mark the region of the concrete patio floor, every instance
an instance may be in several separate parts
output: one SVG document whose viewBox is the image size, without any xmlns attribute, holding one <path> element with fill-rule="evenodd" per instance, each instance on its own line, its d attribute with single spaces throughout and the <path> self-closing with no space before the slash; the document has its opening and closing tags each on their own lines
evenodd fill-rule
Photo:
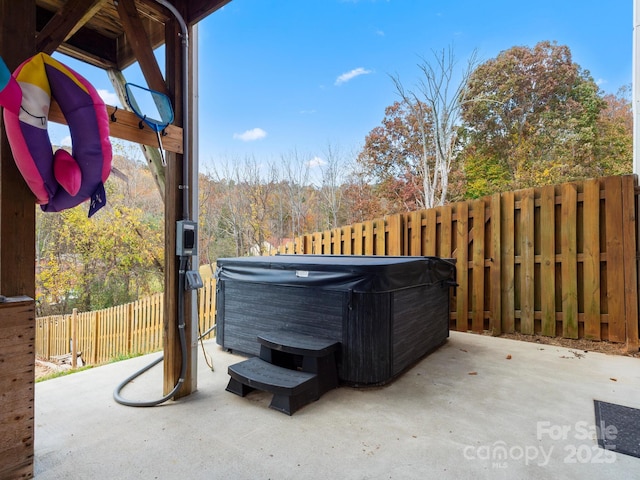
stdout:
<svg viewBox="0 0 640 480">
<path fill-rule="evenodd" d="M 538 479 L 542 478 L 569 479 L 640 478 L 640 458 L 600 450 L 595 439 L 594 399 L 640 408 L 640 359 L 571 350 L 567 348 L 454 332 L 446 343 L 386 387 L 362 389 L 340 387 L 290 416 L 268 408 L 270 395 L 257 391 L 244 398 L 226 392 L 227 366 L 243 358 L 221 350 L 213 341 L 204 343 L 213 360 L 215 372 L 208 370 L 200 350 L 197 393 L 153 408 L 122 407 L 111 398 L 114 388 L 125 378 L 158 357 L 158 353 L 99 367 L 37 384 L 35 390 L 35 479 L 392 479 Z M 162 367 L 157 366 L 122 391 L 127 399 L 152 400 L 161 396 Z"/>
</svg>

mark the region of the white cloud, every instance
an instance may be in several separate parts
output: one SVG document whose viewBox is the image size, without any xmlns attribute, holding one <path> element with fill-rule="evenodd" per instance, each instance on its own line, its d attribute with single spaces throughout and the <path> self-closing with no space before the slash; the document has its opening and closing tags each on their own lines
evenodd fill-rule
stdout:
<svg viewBox="0 0 640 480">
<path fill-rule="evenodd" d="M 121 106 L 119 99 L 115 92 L 112 92 L 105 89 L 98 89 L 97 92 L 102 99 L 107 105 L 116 106 Z"/>
<path fill-rule="evenodd" d="M 337 77 L 336 82 L 335 80 L 335 85 L 340 85 L 349 81 L 358 76 L 372 73 L 372 71 L 359 67 L 348 72 L 344 73 Z"/>
<path fill-rule="evenodd" d="M 267 132 L 260 128 L 253 128 L 255 129 L 248 130 L 240 134 L 236 133 L 233 134 L 233 138 L 246 142 L 258 140 L 265 138 L 267 136 Z"/>
<path fill-rule="evenodd" d="M 607 83 L 607 81 L 601 78 L 597 79 L 596 82 L 595 82 L 597 86 L 601 86 Z"/>
<path fill-rule="evenodd" d="M 60 146 L 72 146 L 72 140 L 70 135 L 67 136 L 61 139 L 60 144 Z"/>
<path fill-rule="evenodd" d="M 307 164 L 310 168 L 319 167 L 325 165 L 326 165 L 327 162 L 321 158 L 317 156 L 314 156 Z"/>
</svg>

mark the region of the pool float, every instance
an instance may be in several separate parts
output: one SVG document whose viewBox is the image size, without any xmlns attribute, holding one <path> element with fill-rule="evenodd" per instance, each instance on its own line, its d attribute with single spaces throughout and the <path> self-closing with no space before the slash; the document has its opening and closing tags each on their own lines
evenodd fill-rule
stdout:
<svg viewBox="0 0 640 480">
<path fill-rule="evenodd" d="M 4 62 L 0 59 L 0 103 L 4 108 L 4 124 L 11 149 L 18 168 L 44 212 L 56 212 L 70 208 L 90 199 L 89 218 L 107 203 L 104 186 L 111 170 L 112 149 L 109 137 L 109 119 L 105 105 L 95 89 L 85 78 L 46 54 L 40 53 L 22 63 L 11 75 Z M 54 154 L 47 129 L 51 98 L 56 100 L 67 122 L 72 140 L 72 154 L 60 148 Z"/>
</svg>

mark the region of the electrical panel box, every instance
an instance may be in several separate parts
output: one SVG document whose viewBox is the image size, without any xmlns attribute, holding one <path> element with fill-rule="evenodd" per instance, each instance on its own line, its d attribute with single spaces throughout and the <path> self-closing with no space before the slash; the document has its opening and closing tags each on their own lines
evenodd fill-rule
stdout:
<svg viewBox="0 0 640 480">
<path fill-rule="evenodd" d="M 197 222 L 186 220 L 181 220 L 177 222 L 176 247 L 176 256 L 193 256 L 197 255 Z"/>
</svg>

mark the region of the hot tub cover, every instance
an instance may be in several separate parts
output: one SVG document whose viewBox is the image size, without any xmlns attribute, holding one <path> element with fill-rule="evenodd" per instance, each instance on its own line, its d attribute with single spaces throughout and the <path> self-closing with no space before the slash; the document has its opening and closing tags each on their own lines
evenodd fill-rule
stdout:
<svg viewBox="0 0 640 480">
<path fill-rule="evenodd" d="M 373 293 L 388 292 L 420 285 L 430 285 L 439 284 L 444 287 L 455 285 L 455 265 L 453 260 L 434 257 L 410 256 L 362 256 L 340 255 L 278 255 L 267 257 L 242 257 L 217 259 L 216 279 L 287 286 L 313 287 L 322 289 Z"/>
</svg>

